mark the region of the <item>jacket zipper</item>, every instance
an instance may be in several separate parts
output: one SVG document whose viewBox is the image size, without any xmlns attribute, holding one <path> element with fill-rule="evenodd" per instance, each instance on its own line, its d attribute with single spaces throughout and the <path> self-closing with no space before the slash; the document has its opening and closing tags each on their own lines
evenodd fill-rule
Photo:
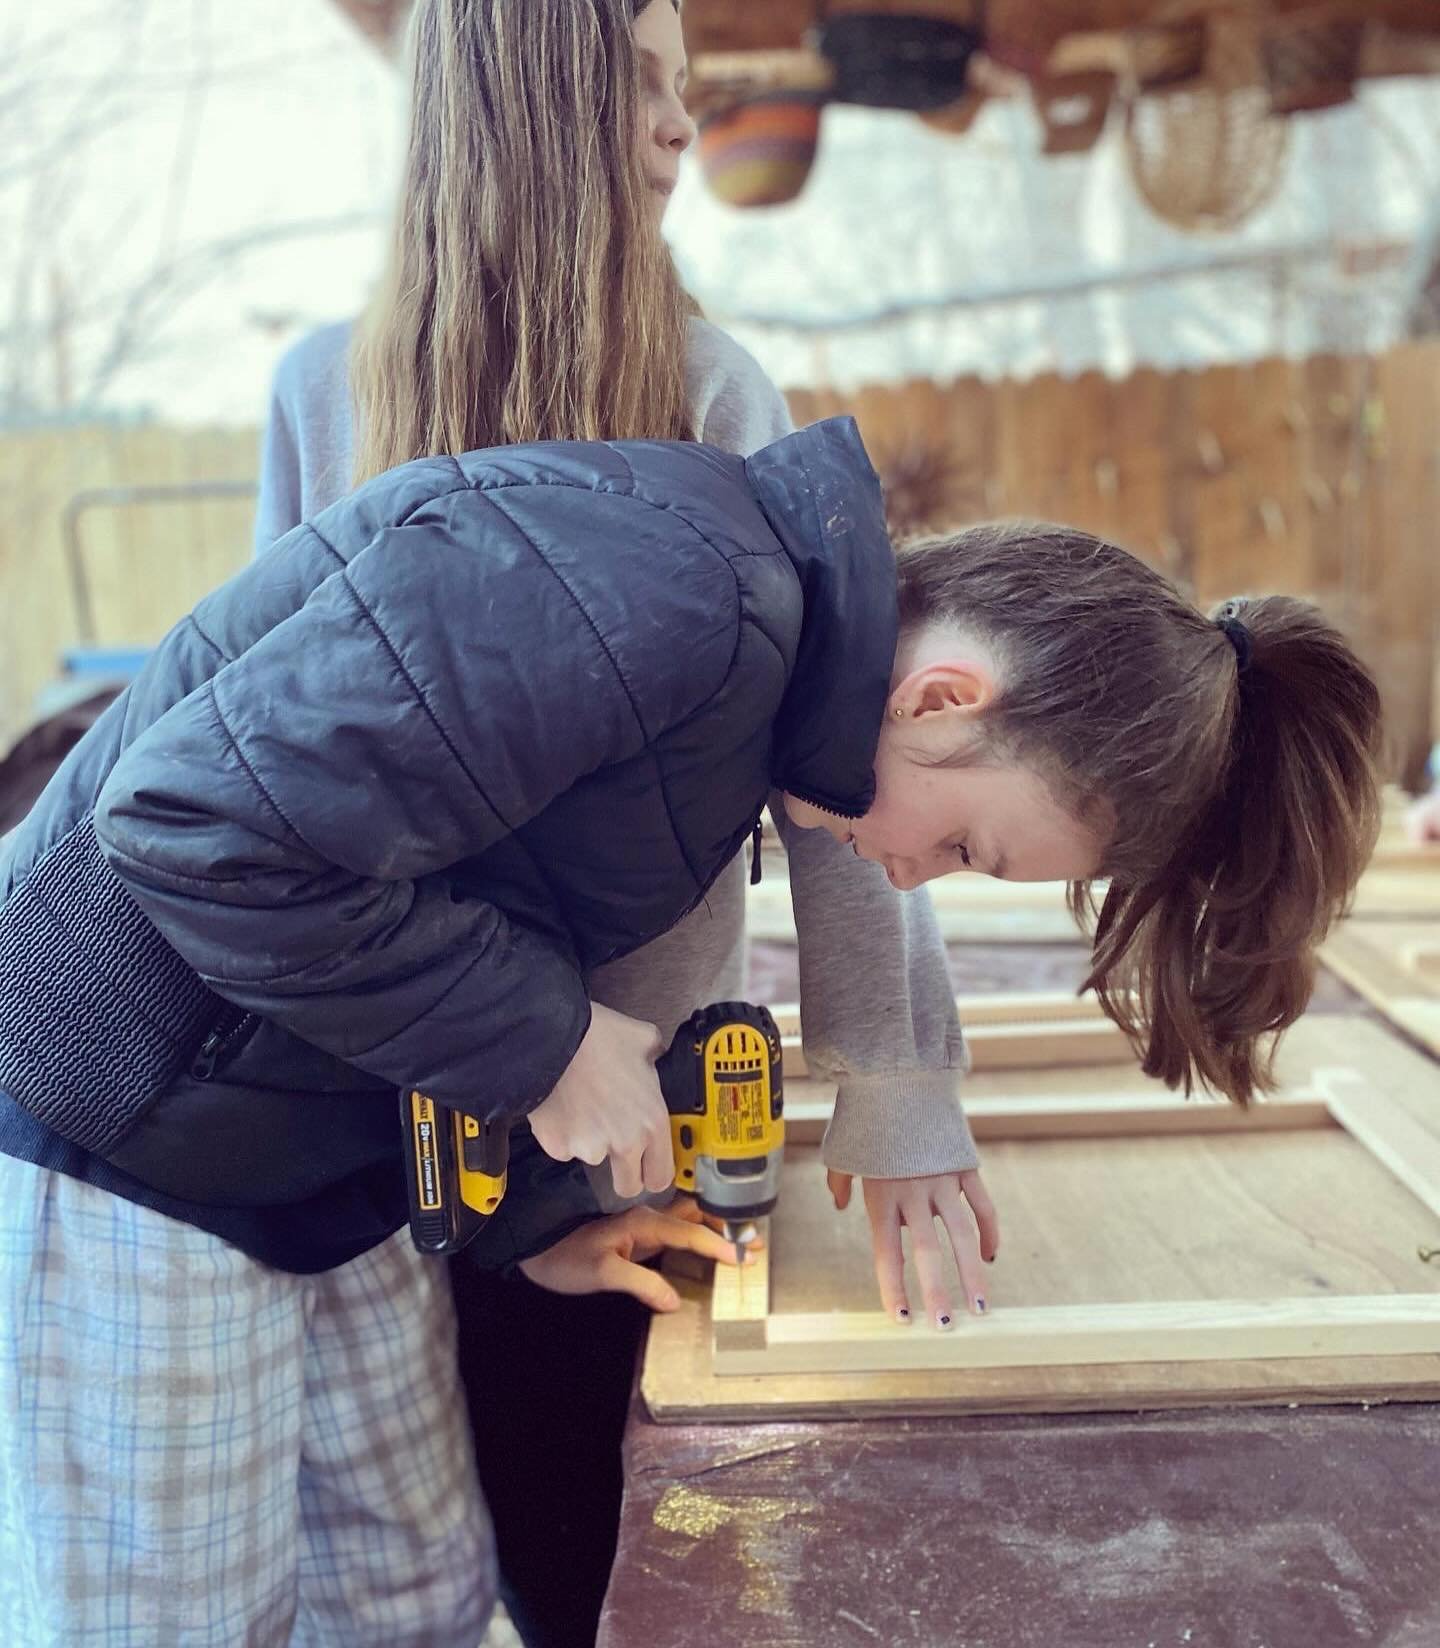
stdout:
<svg viewBox="0 0 1440 1648">
<path fill-rule="evenodd" d="M 798 790 L 792 790 L 777 781 L 776 787 L 784 790 L 796 799 L 814 807 L 819 811 L 848 822 L 852 822 L 865 816 L 868 808 L 857 810 L 852 807 L 842 809 L 816 799 L 813 795 L 805 794 Z"/>
<path fill-rule="evenodd" d="M 193 1058 L 190 1068 L 191 1078 L 200 1081 L 209 1081 L 258 1021 L 258 1015 L 230 1008 L 210 1032 Z"/>
<path fill-rule="evenodd" d="M 762 813 L 756 816 L 751 835 L 752 849 L 752 862 L 749 883 L 752 887 L 761 883 L 762 876 Z"/>
</svg>

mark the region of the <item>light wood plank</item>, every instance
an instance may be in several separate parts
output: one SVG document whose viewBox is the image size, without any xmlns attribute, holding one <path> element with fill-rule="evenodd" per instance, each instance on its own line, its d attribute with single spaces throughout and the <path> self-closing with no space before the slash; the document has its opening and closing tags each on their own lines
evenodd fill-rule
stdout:
<svg viewBox="0 0 1440 1648">
<path fill-rule="evenodd" d="M 1315 1076 L 1335 1120 L 1440 1220 L 1440 1136 L 1370 1087 L 1352 1071 L 1319 1070 Z"/>
<path fill-rule="evenodd" d="M 1381 840 L 1371 861 L 1372 869 L 1399 872 L 1419 872 L 1440 878 L 1440 844 L 1423 844 L 1400 840 Z"/>
<path fill-rule="evenodd" d="M 956 1011 L 966 1032 L 976 1026 L 1049 1023 L 1104 1019 L 1099 1004 L 1093 995 L 1080 995 L 1066 991 L 997 991 L 956 995 Z M 801 1024 L 799 1004 L 785 1003 L 769 1008 L 782 1037 L 799 1036 Z"/>
<path fill-rule="evenodd" d="M 1379 1011 L 1429 1051 L 1440 1057 L 1440 932 L 1438 923 L 1389 923 L 1376 920 L 1351 920 L 1342 923 L 1328 938 L 1321 952 L 1322 962 Z"/>
<path fill-rule="evenodd" d="M 1407 942 L 1405 935 L 1414 931 L 1410 924 L 1387 938 L 1384 923 L 1342 922 L 1330 935 L 1321 950 L 1321 961 L 1380 1011 L 1385 1011 L 1391 999 L 1412 996 L 1420 993 L 1418 974 L 1403 961 Z"/>
<path fill-rule="evenodd" d="M 1153 1093 L 1098 1091 L 1053 1096 L 1039 1090 L 1029 1096 L 973 1097 L 967 1083 L 963 1108 L 978 1143 L 1018 1139 L 1117 1138 L 1169 1135 L 1268 1132 L 1323 1128 L 1334 1124 L 1324 1097 L 1290 1094 L 1255 1103 L 1247 1108 L 1198 1096 L 1187 1100 L 1152 1083 Z M 786 1089 L 786 1143 L 798 1146 L 819 1144 L 833 1112 L 834 1092 L 825 1083 L 811 1082 Z"/>
<path fill-rule="evenodd" d="M 972 1072 L 1008 1069 L 1033 1069 L 1126 1064 L 1135 1062 L 1135 1050 L 1119 1026 L 1103 1016 L 1051 1022 L 972 1023 L 964 1029 Z M 810 1070 L 799 1036 L 783 1036 L 784 1071 L 787 1079 L 808 1077 Z"/>
<path fill-rule="evenodd" d="M 1440 1393 L 1440 1357 L 1430 1355 L 1377 1357 L 1258 1359 L 1241 1362 L 1144 1363 L 1101 1367 L 831 1374 L 826 1376 L 762 1375 L 718 1376 L 714 1373 L 708 1286 L 671 1275 L 683 1298 L 680 1310 L 653 1318 L 639 1384 L 650 1416 L 662 1423 L 847 1420 L 882 1417 L 941 1417 L 971 1414 L 1118 1411 L 1353 1402 L 1426 1401 Z"/>
<path fill-rule="evenodd" d="M 714 1269 L 710 1310 L 716 1345 L 731 1350 L 765 1350 L 766 1326 L 770 1310 L 770 1285 L 769 1220 L 761 1220 L 759 1233 L 765 1244 L 751 1250 L 744 1266 L 717 1264 Z"/>
<path fill-rule="evenodd" d="M 1389 1006 L 1388 1015 L 1396 1025 L 1433 1054 L 1440 1058 L 1440 1001 L 1409 997 L 1393 1001 Z"/>
<path fill-rule="evenodd" d="M 1366 871 L 1359 880 L 1351 915 L 1362 918 L 1389 918 L 1410 919 L 1440 916 L 1440 874 L 1433 867 L 1397 868 L 1383 863 Z"/>
<path fill-rule="evenodd" d="M 1046 943 L 1083 942 L 1086 935 L 1067 909 L 1065 883 L 1020 883 L 994 880 L 974 874 L 954 875 L 926 885 L 942 937 L 948 942 Z M 796 933 L 784 860 L 777 865 L 766 857 L 762 883 L 747 890 L 747 930 L 752 938 L 795 943 Z"/>
<path fill-rule="evenodd" d="M 1052 1024 L 1038 1023 L 976 1024 L 965 1033 L 973 1072 L 1010 1069 L 1041 1070 L 1051 1068 L 1135 1063 L 1135 1049 L 1118 1025 L 1104 1017 Z"/>
<path fill-rule="evenodd" d="M 903 1328 L 880 1312 L 774 1315 L 765 1323 L 762 1345 L 741 1344 L 716 1330 L 715 1371 L 721 1377 L 743 1374 L 817 1374 L 993 1368 L 1022 1368 L 1309 1357 L 1440 1354 L 1440 1294 L 1377 1297 L 1123 1303 L 1105 1306 L 1015 1308 L 984 1320 L 960 1316 L 953 1331 L 940 1334 L 918 1324 Z"/>
</svg>

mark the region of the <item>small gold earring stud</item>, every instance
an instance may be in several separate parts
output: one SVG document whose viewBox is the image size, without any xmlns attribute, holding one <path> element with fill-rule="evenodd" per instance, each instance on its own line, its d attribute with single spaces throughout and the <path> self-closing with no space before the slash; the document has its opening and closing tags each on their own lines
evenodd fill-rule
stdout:
<svg viewBox="0 0 1440 1648">
<path fill-rule="evenodd" d="M 894 715 L 897 717 L 903 717 L 905 713 L 903 708 L 897 707 L 894 711 Z"/>
</svg>

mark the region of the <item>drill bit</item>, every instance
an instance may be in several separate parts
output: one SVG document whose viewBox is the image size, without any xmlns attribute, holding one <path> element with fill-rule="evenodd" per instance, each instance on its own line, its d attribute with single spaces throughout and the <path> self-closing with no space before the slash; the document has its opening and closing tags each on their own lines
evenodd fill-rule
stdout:
<svg viewBox="0 0 1440 1648">
<path fill-rule="evenodd" d="M 752 1220 L 738 1221 L 725 1220 L 723 1227 L 724 1237 L 734 1245 L 739 1272 L 738 1285 L 742 1297 L 745 1289 L 745 1272 L 749 1248 L 758 1234 L 757 1224 Z"/>
</svg>

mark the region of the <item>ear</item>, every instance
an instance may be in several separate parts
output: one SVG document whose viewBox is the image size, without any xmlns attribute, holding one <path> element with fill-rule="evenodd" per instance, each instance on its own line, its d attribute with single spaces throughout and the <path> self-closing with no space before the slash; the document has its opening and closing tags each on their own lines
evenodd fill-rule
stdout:
<svg viewBox="0 0 1440 1648">
<path fill-rule="evenodd" d="M 935 726 L 955 726 L 957 717 L 967 722 L 983 712 L 996 697 L 996 683 L 989 665 L 979 657 L 957 657 L 925 665 L 913 671 L 893 686 L 887 707 L 889 718 L 902 723 L 906 721 Z"/>
</svg>

